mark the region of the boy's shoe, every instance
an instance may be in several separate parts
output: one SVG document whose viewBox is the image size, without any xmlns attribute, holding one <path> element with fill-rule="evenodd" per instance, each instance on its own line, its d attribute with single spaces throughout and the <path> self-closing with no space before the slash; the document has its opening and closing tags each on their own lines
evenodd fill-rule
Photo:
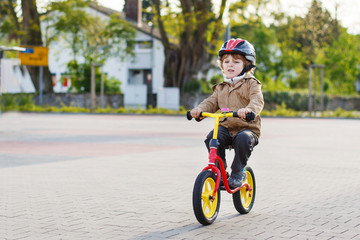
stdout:
<svg viewBox="0 0 360 240">
<path fill-rule="evenodd" d="M 243 170 L 237 173 L 232 173 L 228 180 L 229 185 L 231 188 L 235 188 L 240 187 L 245 180 L 246 180 L 247 176 L 246 171 Z"/>
</svg>

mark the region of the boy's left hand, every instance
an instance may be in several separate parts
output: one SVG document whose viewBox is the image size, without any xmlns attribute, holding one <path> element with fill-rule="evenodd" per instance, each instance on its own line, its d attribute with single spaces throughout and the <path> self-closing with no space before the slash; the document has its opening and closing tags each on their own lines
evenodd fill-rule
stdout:
<svg viewBox="0 0 360 240">
<path fill-rule="evenodd" d="M 246 114 L 252 112 L 252 110 L 248 108 L 242 108 L 238 110 L 237 113 L 239 117 L 244 119 L 246 118 Z"/>
</svg>

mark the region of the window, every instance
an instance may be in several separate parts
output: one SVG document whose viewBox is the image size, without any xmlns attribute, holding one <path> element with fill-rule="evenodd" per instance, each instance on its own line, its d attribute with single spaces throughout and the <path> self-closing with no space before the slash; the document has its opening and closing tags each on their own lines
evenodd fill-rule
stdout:
<svg viewBox="0 0 360 240">
<path fill-rule="evenodd" d="M 152 41 L 138 41 L 136 44 L 136 49 L 151 49 L 152 47 Z"/>
<path fill-rule="evenodd" d="M 128 84 L 133 85 L 147 85 L 150 78 L 151 81 L 151 69 L 131 69 L 133 70 L 129 70 L 129 73 Z"/>
</svg>

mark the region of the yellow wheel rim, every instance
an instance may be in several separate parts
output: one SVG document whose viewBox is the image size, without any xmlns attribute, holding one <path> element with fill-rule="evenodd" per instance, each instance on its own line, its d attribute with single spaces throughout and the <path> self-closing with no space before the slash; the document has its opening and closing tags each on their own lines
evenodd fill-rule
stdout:
<svg viewBox="0 0 360 240">
<path fill-rule="evenodd" d="M 247 173 L 247 178 L 246 182 L 249 184 L 252 189 L 252 192 L 248 191 L 246 187 L 241 188 L 240 191 L 240 196 L 242 204 L 244 208 L 248 208 L 250 205 L 252 201 L 253 197 L 254 184 L 252 176 L 248 170 Z"/>
<path fill-rule="evenodd" d="M 204 183 L 203 186 L 201 198 L 202 198 L 202 209 L 205 216 L 205 217 L 210 218 L 215 214 L 217 208 L 218 200 L 218 193 L 216 193 L 215 198 L 215 200 L 211 200 L 211 197 L 213 193 L 215 186 L 215 181 L 211 178 L 207 178 Z"/>
</svg>

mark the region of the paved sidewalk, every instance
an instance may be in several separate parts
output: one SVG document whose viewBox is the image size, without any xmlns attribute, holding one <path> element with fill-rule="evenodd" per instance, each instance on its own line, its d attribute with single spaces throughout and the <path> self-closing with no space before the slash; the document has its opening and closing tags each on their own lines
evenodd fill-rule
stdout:
<svg viewBox="0 0 360 240">
<path fill-rule="evenodd" d="M 360 131 L 360 120 L 264 118 L 262 137 L 249 162 L 255 172 L 257 184 L 257 195 L 253 210 L 248 215 L 239 215 L 233 205 L 231 195 L 222 191 L 220 213 L 214 224 L 204 227 L 196 221 L 192 208 L 192 188 L 197 175 L 208 161 L 203 139 L 213 126 L 211 119 L 206 119 L 200 123 L 194 121 L 188 122 L 185 117 L 151 116 L 40 114 L 2 113 L 0 117 L 0 239 L 236 239 L 360 239 L 360 163 L 359 159 Z M 234 151 L 228 154 L 229 163 Z"/>
</svg>

